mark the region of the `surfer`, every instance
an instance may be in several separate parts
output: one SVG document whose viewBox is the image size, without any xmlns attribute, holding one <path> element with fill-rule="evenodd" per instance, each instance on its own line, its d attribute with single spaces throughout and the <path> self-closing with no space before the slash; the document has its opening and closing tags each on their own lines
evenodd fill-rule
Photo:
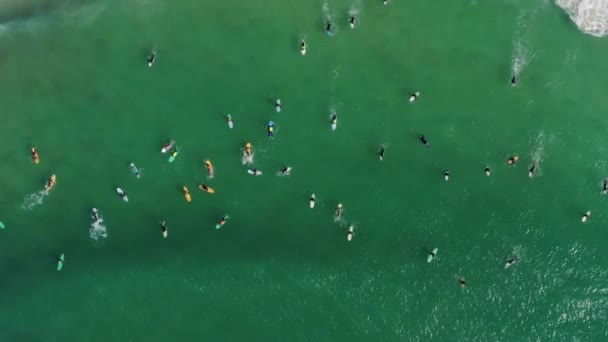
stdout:
<svg viewBox="0 0 608 342">
<path fill-rule="evenodd" d="M 56 182 L 56 175 L 52 175 L 48 180 L 45 186 L 46 193 L 48 194 L 48 193 L 54 186 Z"/>
<path fill-rule="evenodd" d="M 347 235 L 347 241 L 351 241 L 353 237 L 354 233 L 354 229 L 356 227 L 353 225 L 351 225 L 348 230 Z"/>
<path fill-rule="evenodd" d="M 161 150 L 161 153 L 165 153 L 169 152 L 175 143 L 175 141 L 171 140 L 166 144 L 165 144 Z"/>
<path fill-rule="evenodd" d="M 343 209 L 343 204 L 341 203 L 339 203 L 337 207 L 337 209 L 335 215 L 335 221 L 340 221 L 342 217 Z"/>
<path fill-rule="evenodd" d="M 508 165 L 514 165 L 519 159 L 520 158 L 516 155 L 512 155 L 514 156 L 510 156 L 507 161 L 508 163 Z"/>
<path fill-rule="evenodd" d="M 511 84 L 514 88 L 515 87 L 517 83 L 517 79 L 516 75 L 513 75 L 511 79 Z"/>
<path fill-rule="evenodd" d="M 584 222 L 586 222 L 589 218 L 591 214 L 591 211 L 587 211 L 582 217 L 581 221 Z"/>
<path fill-rule="evenodd" d="M 333 35 L 332 26 L 331 20 L 328 19 L 326 26 L 326 32 L 328 36 L 332 36 Z"/>
<path fill-rule="evenodd" d="M 123 199 L 123 201 L 128 202 L 128 197 L 124 190 L 120 188 L 117 188 L 116 191 L 121 199 Z"/>
<path fill-rule="evenodd" d="M 444 173 L 444 177 L 445 181 L 448 181 L 449 179 L 450 174 L 448 170 L 447 169 Z"/>
<path fill-rule="evenodd" d="M 602 192 L 603 194 L 607 194 L 608 192 L 608 179 L 605 179 L 603 183 L 603 188 Z"/>
<path fill-rule="evenodd" d="M 101 220 L 101 218 L 99 212 L 96 208 L 93 208 L 91 212 L 91 218 L 93 222 L 93 224 L 96 224 L 100 222 Z"/>
<path fill-rule="evenodd" d="M 252 169 L 248 169 L 248 171 L 247 172 L 252 175 L 257 176 L 262 175 L 262 172 L 260 170 L 253 168 Z"/>
<path fill-rule="evenodd" d="M 485 171 L 486 176 L 490 176 L 491 174 L 491 170 L 488 166 L 487 168 L 486 166 Z"/>
<path fill-rule="evenodd" d="M 355 14 L 351 14 L 350 19 L 349 17 L 349 22 L 351 29 L 354 29 L 356 23 L 356 19 Z"/>
<path fill-rule="evenodd" d="M 508 268 L 514 265 L 518 262 L 518 258 L 517 257 L 513 257 L 513 258 L 508 259 L 505 265 L 505 268 Z"/>
<path fill-rule="evenodd" d="M 460 284 L 461 288 L 465 288 L 466 284 L 466 279 L 463 277 L 461 277 L 460 280 Z"/>
<path fill-rule="evenodd" d="M 281 110 L 281 101 L 282 100 L 278 99 L 277 98 L 275 106 L 276 110 L 276 112 L 280 112 Z"/>
<path fill-rule="evenodd" d="M 412 103 L 417 100 L 420 95 L 420 92 L 416 92 L 412 94 L 411 93 L 409 100 L 410 103 Z"/>
<path fill-rule="evenodd" d="M 301 55 L 306 55 L 307 49 L 307 45 L 304 39 L 303 41 L 302 39 L 301 44 Z"/>
<path fill-rule="evenodd" d="M 537 171 L 537 162 L 535 161 L 532 166 L 529 170 L 529 177 L 531 177 L 535 176 L 535 175 Z"/>
<path fill-rule="evenodd" d="M 385 152 L 385 146 L 383 145 L 381 145 L 379 153 L 379 157 L 380 161 L 383 161 Z"/>
<path fill-rule="evenodd" d="M 434 248 L 433 250 L 428 252 L 427 261 L 429 264 L 432 260 L 433 261 L 437 254 L 438 250 L 438 248 Z"/>
<path fill-rule="evenodd" d="M 253 159 L 253 156 L 252 147 L 251 143 L 247 142 L 245 146 L 245 151 L 242 160 L 243 164 L 248 163 L 252 163 Z"/>
<path fill-rule="evenodd" d="M 227 114 L 227 123 L 229 128 L 232 129 L 234 124 L 233 121 L 233 120 L 230 114 Z"/>
<path fill-rule="evenodd" d="M 134 162 L 130 163 L 130 168 L 132 173 L 134 173 L 137 178 L 140 178 L 140 173 L 138 169 L 134 163 L 132 163 Z"/>
<path fill-rule="evenodd" d="M 177 146 L 176 146 L 171 154 L 169 158 L 169 162 L 173 162 L 178 155 L 180 148 Z"/>
<path fill-rule="evenodd" d="M 162 221 L 161 225 L 161 229 L 163 237 L 166 238 L 167 238 L 168 234 L 168 229 L 166 223 L 166 221 Z"/>
<path fill-rule="evenodd" d="M 65 259 L 63 252 L 57 260 L 57 271 L 61 271 L 64 263 L 64 259 Z"/>
<path fill-rule="evenodd" d="M 281 176 L 284 176 L 289 175 L 292 169 L 290 166 L 288 166 L 284 167 L 281 171 L 280 169 L 279 174 Z"/>
<path fill-rule="evenodd" d="M 216 225 L 216 229 L 218 229 L 222 227 L 230 217 L 228 215 L 224 215 L 219 221 Z"/>
<path fill-rule="evenodd" d="M 273 139 L 274 137 L 274 123 L 271 119 L 268 124 L 267 127 L 267 131 L 269 139 Z"/>
<path fill-rule="evenodd" d="M 39 158 L 36 147 L 32 147 L 31 150 L 32 157 L 36 165 L 37 164 L 39 163 Z"/>
<path fill-rule="evenodd" d="M 214 178 L 214 169 L 212 163 L 211 164 L 210 160 L 205 160 L 205 164 L 208 172 L 209 178 Z"/>
<path fill-rule="evenodd" d="M 309 204 L 310 206 L 310 208 L 314 208 L 315 206 L 316 201 L 316 197 L 314 193 L 313 193 L 310 198 Z"/>
<path fill-rule="evenodd" d="M 156 59 L 156 56 L 157 54 L 155 50 L 152 50 L 151 54 L 148 56 L 147 61 L 148 67 L 152 67 Z"/>
<path fill-rule="evenodd" d="M 332 131 L 335 131 L 337 127 L 337 113 L 333 113 L 331 117 L 331 127 Z"/>
<path fill-rule="evenodd" d="M 199 189 L 205 192 L 213 194 L 214 192 L 215 191 L 211 188 L 204 184 L 200 184 L 199 187 Z"/>
<path fill-rule="evenodd" d="M 430 147 L 430 143 L 427 140 L 423 134 L 420 134 L 419 139 L 427 148 Z"/>
</svg>

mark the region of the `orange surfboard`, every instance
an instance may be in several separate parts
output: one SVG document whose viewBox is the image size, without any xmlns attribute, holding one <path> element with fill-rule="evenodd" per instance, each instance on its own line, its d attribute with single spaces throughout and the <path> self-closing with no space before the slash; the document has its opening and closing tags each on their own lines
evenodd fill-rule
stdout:
<svg viewBox="0 0 608 342">
<path fill-rule="evenodd" d="M 185 185 L 183 188 L 185 197 L 187 201 L 187 202 L 191 202 L 191 196 L 187 187 Z"/>
</svg>

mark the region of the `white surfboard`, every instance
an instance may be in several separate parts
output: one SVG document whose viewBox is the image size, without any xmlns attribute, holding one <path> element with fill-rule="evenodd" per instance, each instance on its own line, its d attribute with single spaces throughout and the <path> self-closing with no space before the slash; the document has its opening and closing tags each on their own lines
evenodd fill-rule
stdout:
<svg viewBox="0 0 608 342">
<path fill-rule="evenodd" d="M 434 260 L 435 257 L 438 251 L 438 248 L 434 248 L 436 249 L 433 249 L 432 253 L 429 254 L 427 258 L 427 263 L 429 263 Z"/>
<path fill-rule="evenodd" d="M 313 193 L 310 199 L 310 208 L 314 208 L 315 206 L 316 198 L 314 193 Z"/>
<path fill-rule="evenodd" d="M 126 202 L 128 202 L 128 197 L 124 191 L 120 188 L 118 188 L 120 187 L 116 188 L 116 191 L 122 199 Z"/>
</svg>

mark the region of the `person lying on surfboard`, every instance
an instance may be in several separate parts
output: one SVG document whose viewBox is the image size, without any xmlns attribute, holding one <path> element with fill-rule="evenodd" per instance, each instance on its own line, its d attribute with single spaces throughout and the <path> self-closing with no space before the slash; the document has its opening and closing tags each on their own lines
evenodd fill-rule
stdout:
<svg viewBox="0 0 608 342">
<path fill-rule="evenodd" d="M 39 163 L 39 158 L 36 147 L 32 147 L 31 149 L 32 157 L 36 165 L 37 164 Z"/>
</svg>

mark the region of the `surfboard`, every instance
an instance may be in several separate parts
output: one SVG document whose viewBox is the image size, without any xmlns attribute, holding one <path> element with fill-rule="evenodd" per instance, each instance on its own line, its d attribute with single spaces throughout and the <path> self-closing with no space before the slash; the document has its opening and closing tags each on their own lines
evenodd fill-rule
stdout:
<svg viewBox="0 0 608 342">
<path fill-rule="evenodd" d="M 62 270 L 65 257 L 63 253 L 62 253 L 59 258 L 57 262 L 57 271 L 61 271 Z"/>
<path fill-rule="evenodd" d="M 187 201 L 187 202 L 191 202 L 191 196 L 187 187 L 185 186 L 184 185 L 183 189 L 185 197 Z"/>
<path fill-rule="evenodd" d="M 128 202 L 128 197 L 124 191 L 122 189 L 118 187 L 117 189 L 116 187 L 116 191 L 119 195 L 125 202 Z"/>
<path fill-rule="evenodd" d="M 0 221 L 0 229 L 5 229 L 5 227 L 4 223 Z"/>
<path fill-rule="evenodd" d="M 428 255 L 427 259 L 427 263 L 430 263 L 435 257 L 438 251 L 438 249 L 436 248 L 434 249 L 433 249 L 432 253 Z"/>
<path fill-rule="evenodd" d="M 316 200 L 316 198 L 315 194 L 312 194 L 310 201 L 310 208 L 314 208 Z"/>
<path fill-rule="evenodd" d="M 233 129 L 233 124 L 234 126 L 231 115 L 229 113 L 227 116 L 227 123 L 229 128 L 232 129 Z"/>
</svg>

